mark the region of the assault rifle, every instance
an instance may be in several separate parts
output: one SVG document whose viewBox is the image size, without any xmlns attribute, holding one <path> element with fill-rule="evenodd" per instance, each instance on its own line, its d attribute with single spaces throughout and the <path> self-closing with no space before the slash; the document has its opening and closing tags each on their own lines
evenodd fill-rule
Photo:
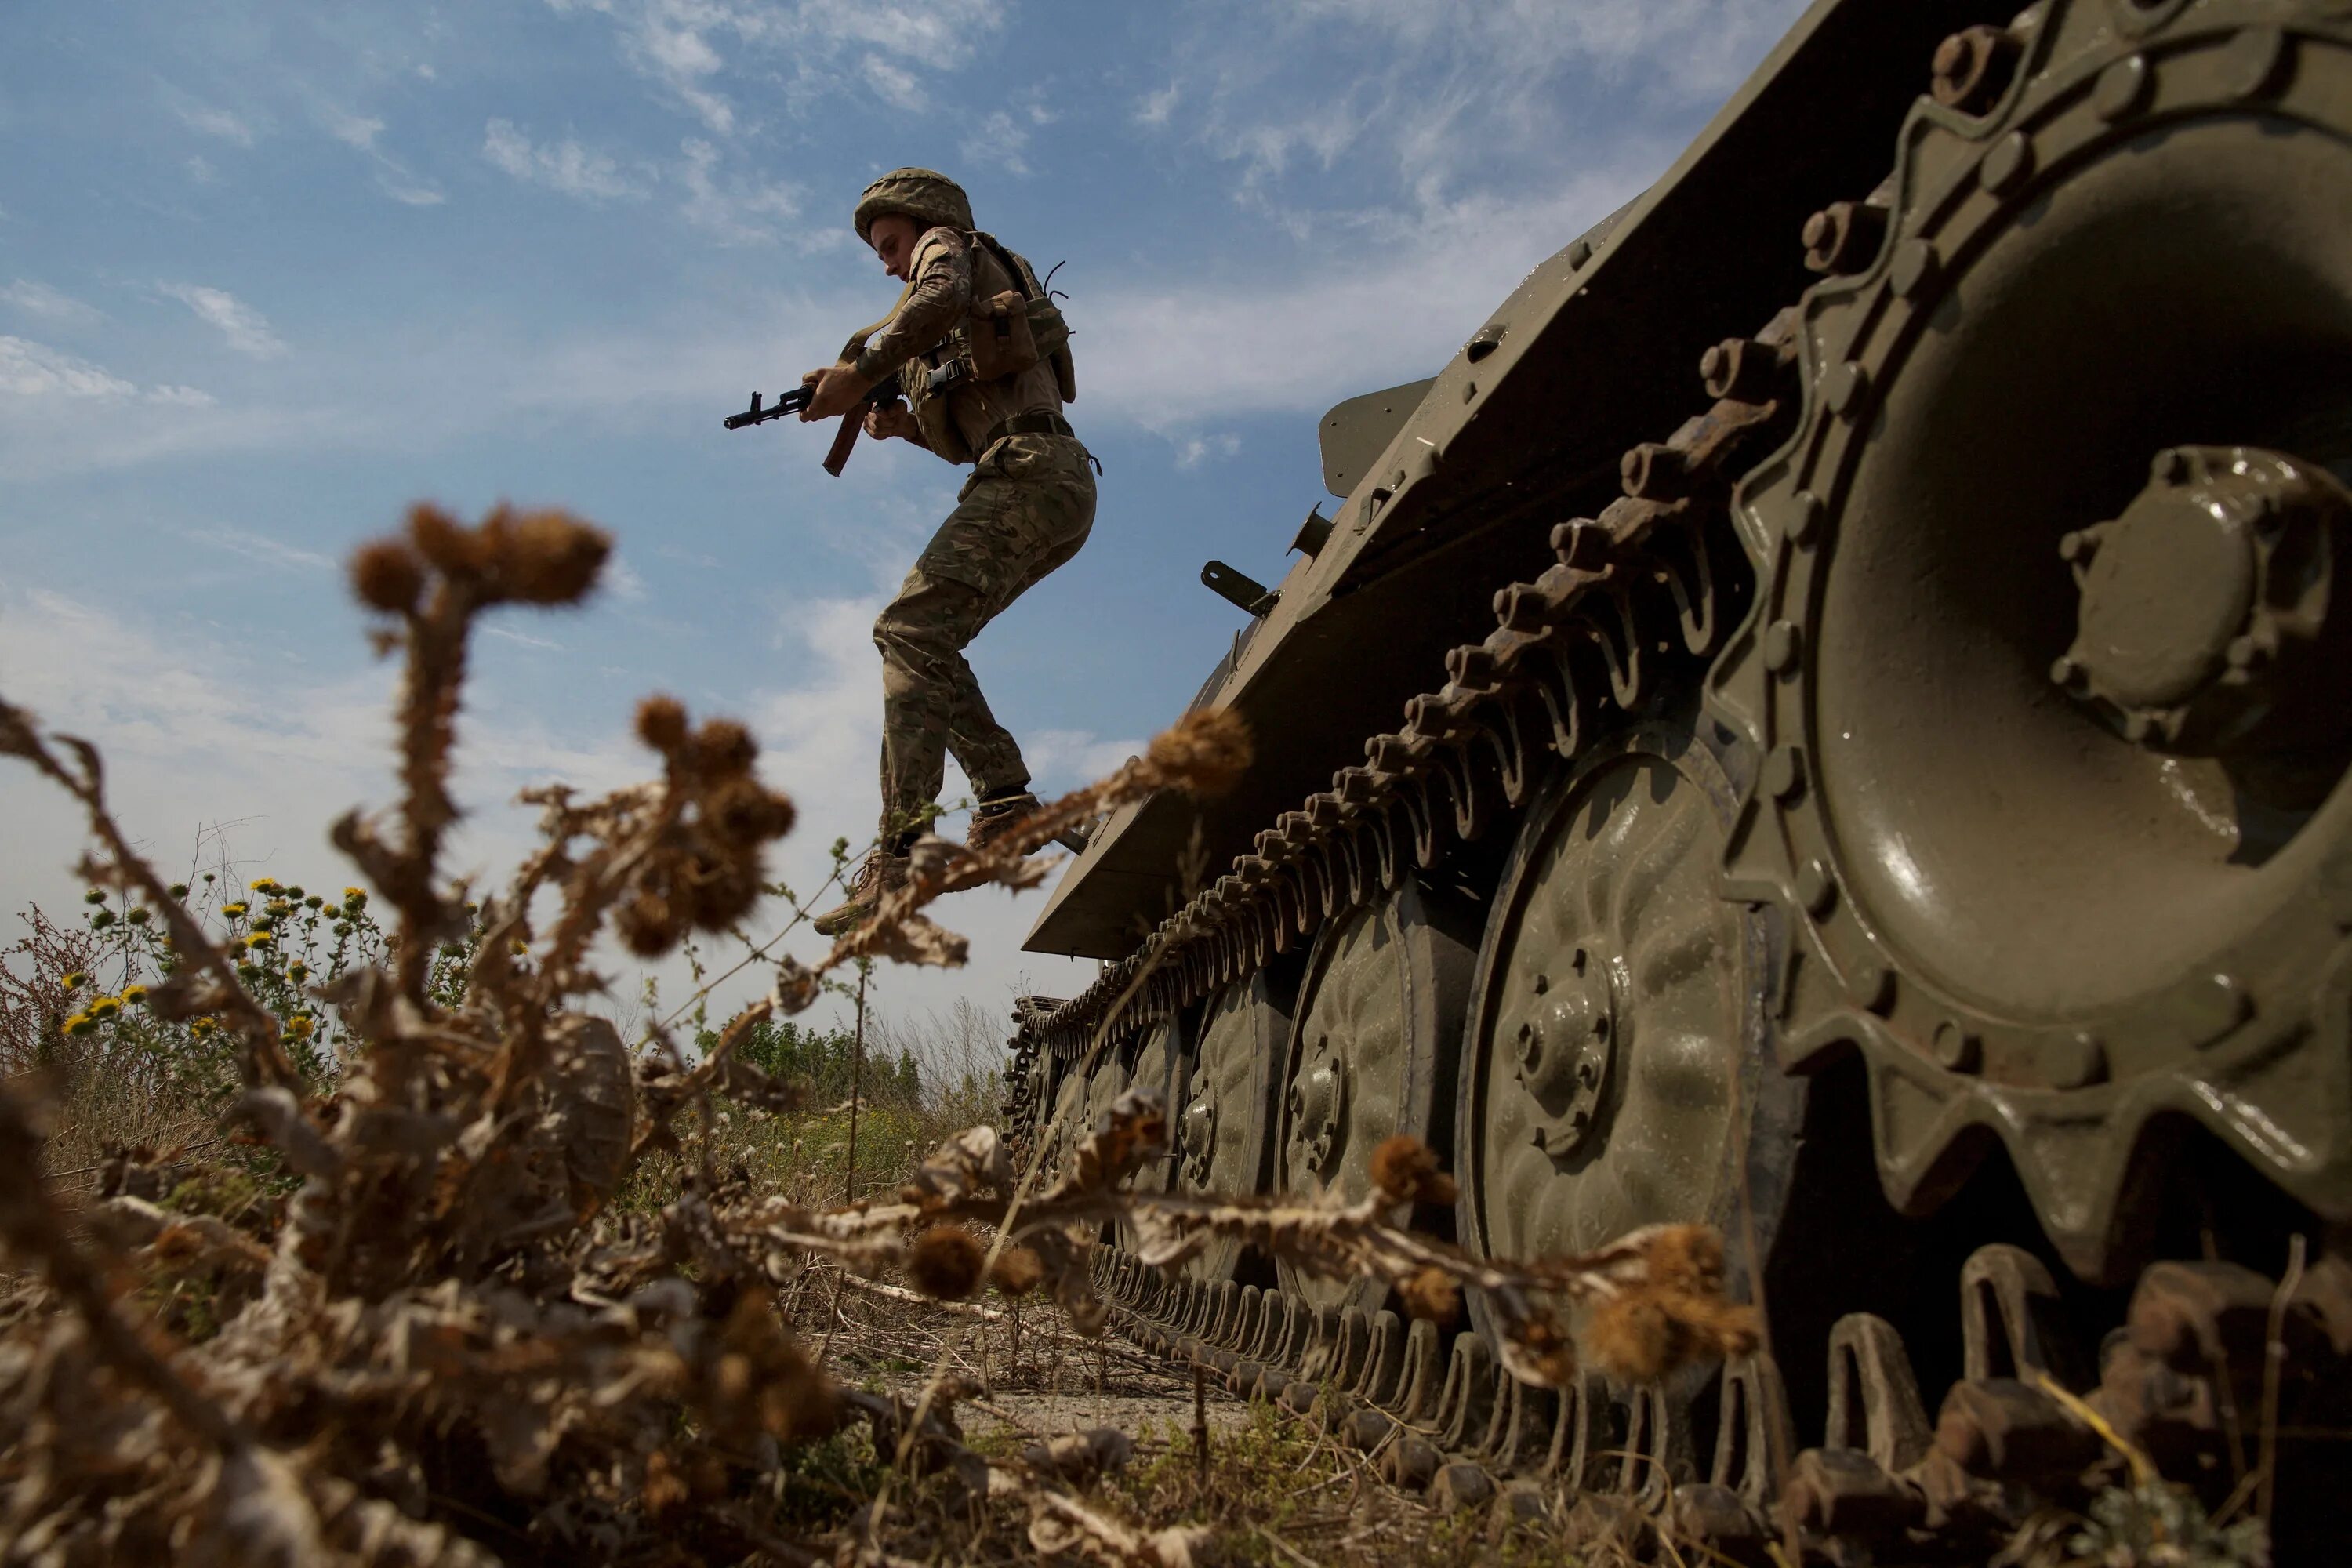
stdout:
<svg viewBox="0 0 2352 1568">
<path fill-rule="evenodd" d="M 889 375 L 864 395 L 859 404 L 845 414 L 822 467 L 830 474 L 839 478 L 862 430 L 866 409 L 901 405 L 898 377 Z M 763 405 L 760 392 L 753 391 L 748 410 L 725 417 L 723 426 L 730 430 L 750 427 L 767 421 L 801 414 L 812 401 L 813 386 L 805 384 L 782 395 L 774 403 Z"/>
</svg>

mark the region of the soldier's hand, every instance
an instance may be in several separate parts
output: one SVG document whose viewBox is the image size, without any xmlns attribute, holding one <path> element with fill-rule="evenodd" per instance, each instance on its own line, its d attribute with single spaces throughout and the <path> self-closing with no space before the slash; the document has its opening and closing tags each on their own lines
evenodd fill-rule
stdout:
<svg viewBox="0 0 2352 1568">
<path fill-rule="evenodd" d="M 854 408 L 869 387 L 849 364 L 836 364 L 822 371 L 810 373 L 803 384 L 813 385 L 814 389 L 810 405 L 800 415 L 801 421 L 807 422 L 841 416 Z"/>
<path fill-rule="evenodd" d="M 913 440 L 919 437 L 919 425 L 912 412 L 902 404 L 891 404 L 875 407 L 866 414 L 864 427 L 869 436 L 877 438 L 898 438 Z"/>
</svg>

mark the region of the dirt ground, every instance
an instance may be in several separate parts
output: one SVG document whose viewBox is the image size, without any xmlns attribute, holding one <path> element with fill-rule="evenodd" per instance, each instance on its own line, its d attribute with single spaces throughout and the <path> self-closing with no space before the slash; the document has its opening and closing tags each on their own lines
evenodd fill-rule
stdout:
<svg viewBox="0 0 2352 1568">
<path fill-rule="evenodd" d="M 1210 1436 L 1205 1472 L 1193 1436 L 1192 1380 L 1112 1333 L 1090 1341 L 1072 1332 L 1063 1313 L 1034 1304 L 1017 1309 L 991 1296 L 981 1308 L 950 1309 L 887 1289 L 856 1286 L 838 1289 L 814 1284 L 788 1310 L 841 1383 L 914 1401 L 929 1386 L 953 1396 L 953 1416 L 969 1446 L 983 1455 L 1010 1455 L 1063 1435 L 1112 1426 L 1131 1441 L 1128 1461 L 1079 1489 L 1087 1505 L 1143 1531 L 1191 1527 L 1207 1531 L 1195 1562 L 1281 1564 L 1300 1568 L 1560 1560 L 1555 1545 L 1496 1539 L 1479 1514 L 1447 1515 L 1381 1481 L 1370 1460 L 1298 1421 L 1204 1384 L 1202 1409 Z M 901 1539 L 891 1550 L 940 1562 L 1036 1562 L 1037 1552 L 1010 1518 L 942 1524 L 939 1535 Z"/>
</svg>

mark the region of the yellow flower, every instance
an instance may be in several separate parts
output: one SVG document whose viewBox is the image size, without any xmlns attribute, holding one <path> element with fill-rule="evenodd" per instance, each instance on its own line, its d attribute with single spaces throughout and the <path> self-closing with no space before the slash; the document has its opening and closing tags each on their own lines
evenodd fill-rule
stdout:
<svg viewBox="0 0 2352 1568">
<path fill-rule="evenodd" d="M 133 984 L 125 987 L 121 995 L 122 1003 L 134 1005 L 143 1003 L 148 994 L 148 988 L 140 984 Z"/>
<path fill-rule="evenodd" d="M 216 1020 L 207 1016 L 195 1017 L 191 1023 L 191 1032 L 197 1037 L 206 1036 L 214 1032 L 217 1027 Z"/>
<path fill-rule="evenodd" d="M 291 905 L 282 900 L 273 900 L 266 906 L 266 911 L 273 917 L 283 918 L 291 914 Z"/>
<path fill-rule="evenodd" d="M 364 903 L 368 897 L 366 890 L 357 887 L 347 886 L 343 890 L 343 900 L 347 903 Z"/>
<path fill-rule="evenodd" d="M 61 977 L 60 984 L 67 992 L 74 991 L 88 984 L 89 979 L 86 973 L 77 971 L 68 973 Z"/>
<path fill-rule="evenodd" d="M 96 1018 L 109 1017 L 120 1012 L 121 1005 L 121 999 L 111 995 L 101 995 L 92 1000 L 87 1009 L 88 1016 Z"/>
<path fill-rule="evenodd" d="M 222 912 L 224 916 L 232 919 L 241 918 L 247 912 L 248 905 L 241 900 L 223 904 Z"/>
<path fill-rule="evenodd" d="M 313 1032 L 315 1026 L 310 1018 L 298 1015 L 288 1020 L 284 1031 L 289 1037 L 299 1040 L 306 1038 Z"/>
<path fill-rule="evenodd" d="M 276 893 L 281 886 L 275 879 L 264 878 L 253 881 L 248 885 L 251 890 L 266 894 Z"/>
<path fill-rule="evenodd" d="M 299 983 L 309 974 L 308 965 L 297 961 L 289 966 L 287 972 L 288 978 L 291 981 Z"/>
<path fill-rule="evenodd" d="M 274 946 L 276 939 L 272 933 L 266 931 L 257 931 L 244 939 L 244 945 L 249 949 L 259 950 Z"/>
<path fill-rule="evenodd" d="M 86 1036 L 97 1027 L 98 1019 L 85 1014 L 78 1014 L 66 1020 L 63 1026 L 67 1033 L 73 1036 Z"/>
</svg>

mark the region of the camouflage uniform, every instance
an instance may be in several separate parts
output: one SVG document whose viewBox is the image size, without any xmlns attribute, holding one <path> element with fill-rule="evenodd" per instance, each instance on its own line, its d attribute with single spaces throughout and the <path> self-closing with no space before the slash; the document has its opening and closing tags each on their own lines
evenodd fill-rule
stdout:
<svg viewBox="0 0 2352 1568">
<path fill-rule="evenodd" d="M 885 829 L 911 821 L 936 800 L 944 779 L 944 754 L 951 750 L 981 798 L 1020 792 L 1030 781 L 1016 742 L 992 715 L 962 651 L 986 624 L 1031 586 L 1074 556 L 1088 536 L 1096 505 L 1095 478 L 1083 448 L 1074 438 L 1053 435 L 1003 437 L 987 450 L 960 491 L 959 501 L 875 624 L 874 637 L 883 658 L 884 707 L 881 779 Z"/>
<path fill-rule="evenodd" d="M 1074 556 L 1088 536 L 1097 502 L 1092 460 L 1073 435 L 1048 432 L 998 434 L 1007 421 L 1059 423 L 1060 388 L 1051 365 L 1044 363 L 992 382 L 962 384 L 945 395 L 954 434 L 978 458 L 951 511 L 873 628 L 885 668 L 881 784 L 885 843 L 893 842 L 935 802 L 943 783 L 945 756 L 951 750 L 982 799 L 1016 795 L 1030 782 L 1016 741 L 992 717 L 962 652 L 982 627 L 1031 586 Z M 890 318 L 871 332 L 854 363 L 869 384 L 895 372 L 914 396 L 931 367 L 954 354 L 949 334 L 965 321 L 974 297 L 1022 287 L 987 250 L 971 243 L 967 208 L 957 224 L 942 224 L 923 233 L 914 251 L 907 296 Z"/>
</svg>

